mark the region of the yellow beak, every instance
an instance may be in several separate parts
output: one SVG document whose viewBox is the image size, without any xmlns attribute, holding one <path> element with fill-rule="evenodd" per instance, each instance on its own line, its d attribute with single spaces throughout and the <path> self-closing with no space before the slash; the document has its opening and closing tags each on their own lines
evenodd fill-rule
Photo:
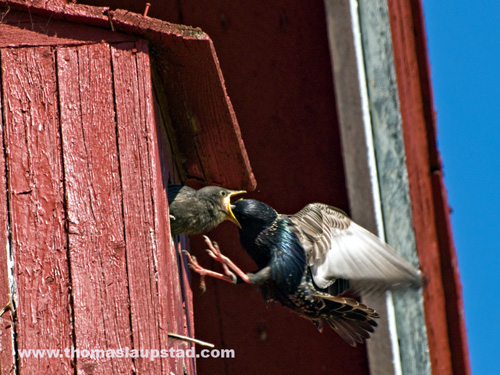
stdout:
<svg viewBox="0 0 500 375">
<path fill-rule="evenodd" d="M 229 195 L 225 198 L 224 199 L 224 206 L 226 210 L 227 214 L 227 219 L 235 224 L 241 229 L 241 225 L 240 224 L 234 215 L 234 214 L 231 209 L 231 197 L 241 194 L 246 193 L 246 191 L 242 190 L 240 191 L 231 191 Z"/>
</svg>

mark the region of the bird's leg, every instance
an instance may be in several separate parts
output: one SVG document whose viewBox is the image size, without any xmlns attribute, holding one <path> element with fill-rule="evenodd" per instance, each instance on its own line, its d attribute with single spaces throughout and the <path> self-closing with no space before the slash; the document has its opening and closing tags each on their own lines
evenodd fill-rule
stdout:
<svg viewBox="0 0 500 375">
<path fill-rule="evenodd" d="M 205 240 L 205 242 L 209 248 L 207 251 L 210 256 L 215 260 L 220 263 L 221 263 L 225 270 L 226 274 L 229 272 L 232 273 L 228 268 L 228 267 L 246 283 L 253 284 L 248 275 L 244 272 L 238 267 L 227 257 L 221 253 L 217 243 L 210 240 L 207 236 L 203 236 Z"/>
<path fill-rule="evenodd" d="M 270 266 L 268 266 L 264 268 L 255 273 L 248 273 L 247 275 L 251 283 L 257 285 L 263 284 L 265 282 L 270 279 L 271 275 L 271 270 Z"/>
<path fill-rule="evenodd" d="M 236 277 L 233 277 L 226 275 L 221 274 L 214 271 L 208 270 L 200 266 L 196 258 L 197 257 L 192 256 L 187 250 L 183 250 L 184 254 L 185 254 L 189 261 L 188 266 L 195 272 L 199 274 L 201 279 L 200 286 L 203 291 L 206 289 L 204 280 L 205 276 L 217 278 L 225 281 L 231 283 L 236 283 Z"/>
</svg>

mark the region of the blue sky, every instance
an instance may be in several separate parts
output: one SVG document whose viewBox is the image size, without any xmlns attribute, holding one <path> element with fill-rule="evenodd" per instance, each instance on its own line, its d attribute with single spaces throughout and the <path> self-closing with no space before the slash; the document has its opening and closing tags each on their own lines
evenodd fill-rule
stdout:
<svg viewBox="0 0 500 375">
<path fill-rule="evenodd" d="M 498 373 L 498 336 L 500 332 L 500 235 L 500 139 L 500 0 L 484 0 L 479 2 L 440 0 L 423 0 L 438 127 L 438 144 L 444 164 L 445 179 L 450 205 L 453 210 L 452 223 L 464 293 L 466 321 L 473 374 L 478 375 Z"/>
</svg>

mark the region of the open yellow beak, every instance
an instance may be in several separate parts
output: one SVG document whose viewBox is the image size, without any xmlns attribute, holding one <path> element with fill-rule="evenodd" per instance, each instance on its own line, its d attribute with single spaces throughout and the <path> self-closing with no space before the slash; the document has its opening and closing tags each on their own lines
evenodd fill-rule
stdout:
<svg viewBox="0 0 500 375">
<path fill-rule="evenodd" d="M 229 195 L 224 198 L 224 206 L 226 209 L 227 215 L 227 219 L 235 224 L 241 229 L 241 225 L 240 224 L 234 215 L 234 214 L 231 209 L 231 197 L 241 194 L 246 193 L 246 191 L 242 190 L 240 191 L 231 191 Z"/>
</svg>

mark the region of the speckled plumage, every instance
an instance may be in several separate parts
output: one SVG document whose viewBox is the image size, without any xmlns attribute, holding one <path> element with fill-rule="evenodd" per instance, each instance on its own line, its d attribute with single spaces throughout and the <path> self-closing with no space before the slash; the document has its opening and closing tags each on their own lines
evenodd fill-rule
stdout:
<svg viewBox="0 0 500 375">
<path fill-rule="evenodd" d="M 321 330 L 324 322 L 330 326 L 348 343 L 353 346 L 366 340 L 377 325 L 375 319 L 379 316 L 374 310 L 353 299 L 341 295 L 349 285 L 349 280 L 344 279 L 341 275 L 332 275 L 323 270 L 317 271 L 316 264 L 324 260 L 329 251 L 336 251 L 334 244 L 337 239 L 332 237 L 340 230 L 340 236 L 346 234 L 351 226 L 355 226 L 343 212 L 327 205 L 315 204 L 309 205 L 296 215 L 281 215 L 269 206 L 261 202 L 249 199 L 237 201 L 231 209 L 241 225 L 240 238 L 242 245 L 258 266 L 258 272 L 248 275 L 252 283 L 259 285 L 260 290 L 265 300 L 279 302 L 305 318 L 309 319 Z M 385 281 L 388 286 L 392 285 L 393 279 L 399 282 L 417 278 L 415 270 L 401 258 L 383 247 L 373 252 L 387 251 L 389 255 L 379 264 L 376 256 L 373 267 L 379 265 L 388 269 L 389 274 L 377 275 L 377 271 L 371 272 L 376 276 L 371 280 L 363 280 L 360 284 L 363 290 L 371 282 L 378 287 Z M 374 248 L 381 246 L 378 242 L 387 246 L 383 241 L 371 239 L 376 236 L 370 234 L 369 240 L 374 242 Z M 399 272 L 403 268 L 402 277 L 394 279 L 394 273 L 390 266 Z M 324 282 L 325 288 L 320 288 L 315 281 L 315 275 Z M 328 226 L 325 230 L 325 221 Z M 362 232 L 361 238 L 366 235 Z"/>
</svg>

